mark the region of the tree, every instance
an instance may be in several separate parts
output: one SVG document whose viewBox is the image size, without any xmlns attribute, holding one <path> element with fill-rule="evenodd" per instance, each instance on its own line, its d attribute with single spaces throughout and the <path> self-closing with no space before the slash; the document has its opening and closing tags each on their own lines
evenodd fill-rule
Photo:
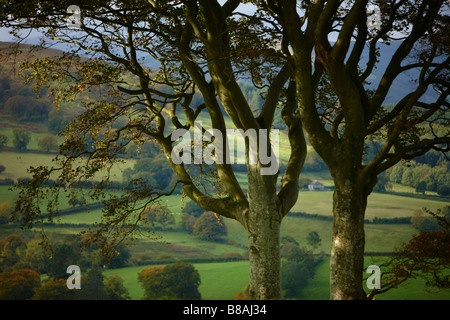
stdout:
<svg viewBox="0 0 450 320">
<path fill-rule="evenodd" d="M 57 133 L 63 131 L 66 126 L 67 126 L 69 122 L 67 119 L 61 117 L 53 116 L 55 117 L 51 117 L 48 121 L 48 130 L 53 133 Z"/>
<path fill-rule="evenodd" d="M 147 209 L 142 213 L 143 217 L 142 220 L 144 224 L 149 226 L 153 228 L 160 226 L 164 231 L 169 224 L 175 224 L 175 219 L 172 213 L 166 206 L 154 206 Z"/>
<path fill-rule="evenodd" d="M 193 233 L 194 229 L 194 226 L 196 222 L 197 218 L 194 216 L 185 212 L 181 214 L 181 225 L 182 229 L 191 233 Z"/>
<path fill-rule="evenodd" d="M 250 277 L 249 296 L 254 299 L 276 299 L 281 297 L 279 246 L 280 225 L 283 218 L 297 201 L 299 176 L 306 154 L 306 145 L 296 101 L 295 83 L 290 80 L 290 69 L 283 54 L 274 44 L 281 40 L 281 33 L 276 30 L 267 30 L 264 21 L 244 16 L 234 16 L 240 1 L 231 0 L 222 5 L 217 0 L 180 2 L 174 1 L 100 2 L 83 1 L 78 3 L 88 24 L 82 23 L 76 34 L 67 29 L 65 4 L 45 1 L 37 3 L 27 0 L 18 7 L 14 1 L 3 2 L 1 8 L 1 25 L 18 30 L 39 28 L 47 40 L 72 44 L 74 49 L 58 57 L 47 57 L 23 63 L 25 81 L 35 83 L 37 91 L 46 86 L 53 95 L 56 105 L 70 101 L 98 87 L 101 95 L 89 101 L 83 101 L 84 112 L 68 125 L 57 163 L 52 167 L 43 166 L 31 169 L 32 181 L 21 186 L 26 190 L 16 204 L 16 210 L 28 214 L 23 224 L 32 224 L 40 214 L 36 200 L 43 196 L 41 187 L 51 174 L 57 175 L 59 185 L 72 186 L 82 180 L 89 180 L 100 170 L 109 170 L 130 143 L 157 142 L 175 175 L 174 189 L 164 191 L 133 178 L 122 199 L 114 198 L 107 203 L 103 220 L 87 239 L 102 244 L 105 252 L 134 233 L 143 207 L 136 204 L 143 202 L 148 204 L 173 191 L 180 184 L 184 193 L 203 209 L 240 222 L 248 236 L 250 252 Z M 248 161 L 248 190 L 244 192 L 233 171 L 232 164 L 219 162 L 212 165 L 191 165 L 175 162 L 171 155 L 175 148 L 170 134 L 179 129 L 193 130 L 201 112 L 206 113 L 210 128 L 226 136 L 227 124 L 224 113 L 228 115 L 237 129 L 256 136 L 245 145 L 246 160 L 255 155 L 256 162 Z M 290 157 L 281 180 L 281 188 L 277 189 L 278 172 L 275 151 L 266 153 L 270 164 L 262 163 L 262 150 L 271 150 L 270 137 L 275 115 L 281 118 L 287 130 L 287 137 L 291 148 Z M 263 93 L 262 105 L 250 105 L 237 79 L 247 79 Z M 151 70 L 139 59 L 144 55 L 151 58 L 160 65 Z M 202 187 L 209 182 L 220 187 L 213 190 Z M 261 145 L 254 154 L 249 142 Z M 97 195 L 106 180 L 92 192 Z M 49 216 L 51 220 L 57 211 L 54 207 Z M 118 118 L 127 120 L 117 127 Z M 58 80 L 58 86 L 49 86 L 54 80 Z M 195 99 L 200 94 L 204 101 Z M 88 148 L 88 137 L 93 148 Z M 230 153 L 224 150 L 225 159 Z M 90 59 L 80 59 L 79 54 Z M 205 141 L 204 148 L 212 142 Z"/>
<path fill-rule="evenodd" d="M 74 247 L 67 243 L 59 243 L 54 246 L 51 258 L 48 265 L 47 270 L 47 274 L 53 279 L 66 279 L 68 275 L 67 274 L 67 267 L 71 265 L 78 265 L 80 257 L 78 253 L 74 248 Z"/>
<path fill-rule="evenodd" d="M 11 115 L 18 120 L 26 120 L 30 121 L 47 119 L 48 115 L 48 104 L 44 102 L 35 99 L 31 96 L 15 96 L 10 98 L 5 102 L 4 107 L 5 111 Z"/>
<path fill-rule="evenodd" d="M 387 172 L 383 172 L 379 174 L 377 178 L 377 181 L 373 189 L 374 192 L 385 192 L 386 190 L 391 188 L 391 185 L 389 181 L 389 175 Z"/>
<path fill-rule="evenodd" d="M 7 146 L 8 141 L 8 137 L 2 134 L 0 134 L 0 150 L 1 150 L 6 146 Z"/>
<path fill-rule="evenodd" d="M 81 279 L 82 285 L 82 289 L 78 294 L 82 300 L 105 300 L 106 296 L 105 295 L 104 287 L 105 287 L 104 281 L 104 277 L 102 273 L 102 268 L 99 263 L 94 262 L 91 268 L 87 272 L 87 273 L 83 278 L 83 274 Z"/>
<path fill-rule="evenodd" d="M 288 261 L 282 263 L 282 269 L 281 267 L 282 277 L 282 282 L 283 296 L 287 299 L 294 299 L 298 297 L 303 288 L 307 283 L 310 278 L 312 278 L 311 270 L 309 270 L 304 264 Z"/>
<path fill-rule="evenodd" d="M 321 244 L 321 239 L 317 232 L 313 231 L 312 231 L 307 235 L 306 239 L 308 244 L 309 245 L 314 249 L 318 248 Z"/>
<path fill-rule="evenodd" d="M 382 282 L 381 289 L 375 289 L 369 294 L 369 298 L 371 299 L 394 288 L 410 279 L 419 278 L 425 279 L 427 287 L 434 288 L 438 290 L 450 288 L 450 278 L 448 271 L 450 264 L 450 207 L 446 205 L 443 209 L 436 212 L 427 211 L 431 216 L 440 226 L 439 230 L 429 231 L 422 231 L 417 235 L 414 236 L 400 248 L 396 250 L 395 255 L 387 262 L 383 265 Z"/>
<path fill-rule="evenodd" d="M 442 196 L 450 196 L 450 186 L 448 185 L 443 184 L 439 184 L 439 186 L 437 188 L 437 193 Z"/>
<path fill-rule="evenodd" d="M 4 202 L 0 204 L 0 225 L 2 224 L 6 224 L 10 222 L 11 207 L 9 203 L 8 202 Z"/>
<path fill-rule="evenodd" d="M 268 19 L 285 33 L 281 45 L 292 64 L 298 101 L 297 105 L 304 129 L 310 143 L 327 165 L 334 181 L 333 210 L 334 222 L 330 266 L 330 299 L 365 299 L 362 278 L 365 245 L 364 218 L 368 198 L 377 182 L 377 176 L 402 160 L 408 160 L 421 155 L 432 149 L 448 153 L 450 138 L 448 132 L 449 57 L 448 2 L 439 0 L 415 1 L 328 1 L 300 2 L 287 0 L 259 2 L 266 10 Z M 410 90 L 401 93 L 395 106 L 385 106 L 384 102 L 400 77 L 412 70 L 418 73 Z M 368 5 L 377 5 L 380 13 L 380 24 L 372 28 L 368 22 Z M 376 141 L 380 149 L 365 163 L 366 141 Z M 382 43 L 395 43 L 393 54 L 382 55 Z M 369 77 L 378 66 L 382 68 L 380 79 L 369 84 Z M 424 100 L 424 94 L 430 91 L 437 92 L 428 100 Z"/>
<path fill-rule="evenodd" d="M 130 299 L 128 290 L 124 285 L 124 280 L 120 277 L 116 275 L 111 275 L 105 279 L 104 283 L 105 299 L 108 300 L 126 300 Z"/>
<path fill-rule="evenodd" d="M 0 270 L 11 270 L 20 260 L 20 255 L 21 251 L 25 250 L 26 246 L 25 242 L 19 235 L 15 234 L 8 235 L 0 241 Z"/>
<path fill-rule="evenodd" d="M 0 273 L 0 300 L 26 300 L 31 298 L 34 294 L 34 290 L 40 286 L 40 277 L 38 273 L 34 270 L 22 269 L 17 270 L 13 270 L 8 272 L 4 272 Z"/>
<path fill-rule="evenodd" d="M 154 299 L 161 296 L 163 289 L 164 284 L 162 282 L 162 276 L 165 266 L 153 266 L 155 267 L 146 268 L 142 270 L 142 271 L 138 273 L 138 280 L 143 288 L 145 292 L 144 299 Z"/>
<path fill-rule="evenodd" d="M 58 142 L 55 136 L 53 135 L 45 135 L 41 137 L 38 142 L 38 149 L 41 151 L 47 152 L 56 151 L 58 150 Z"/>
<path fill-rule="evenodd" d="M 206 240 L 213 241 L 223 235 L 227 235 L 227 230 L 226 226 L 223 221 L 222 221 L 212 212 L 205 212 L 198 218 L 197 218 L 193 227 L 193 233 L 199 237 Z"/>
<path fill-rule="evenodd" d="M 281 270 L 282 276 L 282 287 L 285 298 L 298 298 L 299 294 L 308 281 L 313 277 L 315 273 L 314 269 L 316 265 L 320 260 L 315 258 L 312 252 L 303 247 L 300 247 L 294 242 L 289 241 L 284 244 L 282 249 L 283 255 L 286 259 L 282 264 Z"/>
<path fill-rule="evenodd" d="M 426 181 L 421 181 L 416 185 L 415 192 L 419 192 L 423 194 L 425 194 L 426 188 L 427 188 L 427 184 Z"/>
<path fill-rule="evenodd" d="M 186 213 L 196 218 L 197 218 L 205 211 L 200 207 L 194 202 L 192 201 L 187 201 L 184 206 L 182 210 L 183 213 Z"/>
<path fill-rule="evenodd" d="M 43 282 L 42 286 L 38 287 L 34 289 L 34 293 L 31 299 L 34 300 L 71 300 L 76 298 L 75 291 L 67 288 L 66 279 L 51 279 Z"/>
<path fill-rule="evenodd" d="M 402 178 L 403 174 L 404 168 L 405 167 L 400 164 L 398 164 L 393 166 L 390 175 L 390 181 L 391 181 L 395 183 L 401 183 Z"/>
<path fill-rule="evenodd" d="M 14 136 L 13 143 L 14 148 L 15 148 L 19 151 L 23 151 L 27 150 L 27 146 L 30 141 L 31 137 L 29 131 L 24 129 L 14 129 L 13 132 Z"/>
<path fill-rule="evenodd" d="M 170 298 L 175 299 L 198 300 L 202 298 L 198 290 L 198 286 L 200 285 L 200 276 L 198 272 L 192 264 L 181 261 L 180 261 L 164 266 L 158 266 L 144 269 L 138 274 L 138 278 L 145 290 L 145 299 L 165 299 Z"/>
<path fill-rule="evenodd" d="M 71 157 L 59 158 L 59 166 L 33 168 L 34 178 L 22 196 L 19 206 L 29 207 L 27 223 L 40 214 L 36 206 L 40 188 L 52 173 L 58 172 L 61 185 L 70 185 L 114 163 L 114 156 L 123 153 L 126 144 L 119 141 L 156 141 L 160 146 L 185 194 L 205 210 L 239 221 L 247 232 L 250 251 L 250 297 L 254 299 L 280 298 L 279 232 L 281 221 L 298 199 L 298 178 L 305 160 L 306 144 L 303 134 L 304 129 L 312 146 L 328 167 L 335 184 L 333 202 L 334 224 L 330 276 L 330 298 L 335 299 L 363 299 L 364 217 L 367 200 L 377 182 L 377 176 L 403 159 L 407 160 L 425 154 L 428 150 L 448 151 L 448 29 L 447 2 L 440 0 L 406 1 L 358 1 L 320 0 L 314 2 L 282 1 L 244 1 L 258 6 L 254 15 L 239 13 L 240 0 L 228 0 L 222 4 L 215 0 L 182 1 L 159 1 L 107 4 L 86 2 L 80 3 L 86 21 L 76 33 L 68 32 L 63 17 L 66 8 L 61 4 L 40 2 L 38 11 L 34 2 L 29 0 L 16 7 L 13 0 L 2 3 L 2 26 L 24 29 L 40 28 L 46 38 L 74 45 L 73 51 L 91 57 L 88 61 L 69 53 L 57 58 L 46 58 L 24 63 L 24 77 L 29 82 L 36 80 L 37 89 L 56 79 L 67 84 L 53 90 L 56 102 L 74 99 L 86 89 L 100 84 L 111 96 L 86 103 L 84 112 L 68 128 L 62 154 Z M 174 162 L 171 156 L 175 148 L 171 138 L 172 128 L 192 130 L 202 111 L 207 113 L 211 128 L 224 135 L 227 129 L 222 110 L 229 116 L 235 127 L 246 132 L 254 130 L 258 141 L 268 142 L 263 139 L 273 127 L 275 115 L 279 114 L 286 125 L 291 151 L 278 191 L 276 185 L 278 173 L 265 174 L 268 165 L 247 163 L 248 190 L 246 195 L 236 179 L 231 164 L 221 162 L 209 167 L 211 175 L 191 174 L 192 165 Z M 104 244 L 105 230 L 120 232 L 113 241 L 121 241 L 125 234 L 131 234 L 140 214 L 131 209 L 140 200 L 152 201 L 164 194 L 134 181 L 139 190 L 129 187 L 130 195 L 105 207 L 110 212 L 96 234 Z M 397 79 L 413 70 L 419 74 L 414 87 L 399 98 L 394 107 L 383 104 Z M 255 113 L 237 79 L 246 79 L 264 92 L 264 103 Z M 379 5 L 381 26 L 368 27 L 367 5 Z M 381 43 L 398 40 L 394 53 L 379 59 Z M 213 195 L 200 182 L 211 176 L 220 182 L 221 188 Z M 139 59 L 143 55 L 150 56 L 160 65 L 150 71 Z M 365 154 L 368 141 L 375 141 L 381 148 L 368 159 Z M 379 82 L 369 84 L 369 77 L 377 66 L 384 70 Z M 81 156 L 88 162 L 74 173 L 70 170 Z M 112 126 L 119 117 L 129 121 L 119 128 Z M 203 96 L 203 104 L 193 104 L 195 92 Z M 86 137 L 92 137 L 94 149 L 86 149 Z M 425 93 L 433 90 L 437 93 L 428 100 L 422 99 Z M 246 159 L 252 154 L 247 140 Z M 135 76 L 124 78 L 125 71 Z M 256 158 L 261 160 L 259 149 Z"/>
<path fill-rule="evenodd" d="M 171 168 L 164 155 L 160 154 L 152 158 L 142 158 L 137 161 L 134 166 L 133 171 L 132 178 L 144 177 L 143 176 L 148 174 L 148 179 L 152 181 L 153 185 L 159 186 L 163 189 L 169 186 L 171 182 L 172 178 L 173 172 Z"/>
<path fill-rule="evenodd" d="M 26 249 L 19 252 L 19 259 L 18 266 L 22 269 L 31 269 L 36 271 L 41 274 L 46 273 L 48 264 L 50 262 L 48 253 L 42 244 L 40 239 L 35 239 L 26 243 Z"/>
<path fill-rule="evenodd" d="M 125 246 L 121 246 L 117 248 L 116 247 L 117 254 L 116 252 L 116 256 L 109 261 L 108 266 L 110 268 L 121 268 L 127 266 L 129 260 L 131 256 L 130 250 L 126 247 Z"/>
</svg>

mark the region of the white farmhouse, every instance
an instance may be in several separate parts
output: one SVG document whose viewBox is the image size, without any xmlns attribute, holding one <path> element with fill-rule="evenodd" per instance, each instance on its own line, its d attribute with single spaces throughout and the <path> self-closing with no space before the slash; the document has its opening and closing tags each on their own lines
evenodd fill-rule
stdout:
<svg viewBox="0 0 450 320">
<path fill-rule="evenodd" d="M 316 180 L 315 180 L 308 184 L 308 189 L 311 191 L 321 191 L 325 190 L 325 188 L 323 184 Z"/>
</svg>

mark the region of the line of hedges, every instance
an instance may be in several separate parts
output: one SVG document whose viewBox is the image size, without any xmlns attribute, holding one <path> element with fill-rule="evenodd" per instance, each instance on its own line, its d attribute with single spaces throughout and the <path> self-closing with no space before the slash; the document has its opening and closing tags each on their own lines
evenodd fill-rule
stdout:
<svg viewBox="0 0 450 320">
<path fill-rule="evenodd" d="M 175 262 L 179 260 L 190 263 L 208 263 L 229 262 L 244 261 L 248 260 L 248 258 L 242 257 L 232 256 L 234 257 L 219 257 L 197 258 L 188 258 L 178 259 L 156 260 L 144 260 L 136 262 L 135 263 L 136 266 L 153 265 L 161 265 L 170 264 Z"/>
<path fill-rule="evenodd" d="M 372 220 L 366 219 L 363 221 L 367 224 L 410 224 L 411 222 L 411 217 L 404 217 L 384 218 L 380 218 L 376 217 Z M 288 216 L 295 217 L 302 217 L 309 218 L 326 221 L 333 221 L 333 217 L 324 215 L 305 213 L 307 212 L 290 212 L 289 211 Z"/>
</svg>

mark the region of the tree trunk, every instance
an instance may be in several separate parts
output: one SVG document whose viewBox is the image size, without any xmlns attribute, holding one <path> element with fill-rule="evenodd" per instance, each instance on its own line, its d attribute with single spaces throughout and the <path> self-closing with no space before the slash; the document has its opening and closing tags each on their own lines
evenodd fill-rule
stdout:
<svg viewBox="0 0 450 320">
<path fill-rule="evenodd" d="M 276 194 L 275 184 L 273 182 L 273 176 L 261 176 L 258 170 L 254 170 L 249 165 L 249 188 L 248 192 L 249 206 L 249 210 L 246 220 L 246 228 L 248 233 L 248 237 L 250 268 L 250 274 L 249 293 L 250 299 L 260 300 L 281 299 L 280 253 L 280 228 L 282 217 L 280 204 Z"/>
<path fill-rule="evenodd" d="M 364 215 L 367 201 L 367 197 L 364 193 L 363 189 L 356 183 L 351 183 L 349 179 L 342 180 L 340 184 L 335 182 L 335 189 L 333 199 L 333 209 L 334 219 L 330 263 L 330 300 L 346 300 L 365 299 L 365 293 L 363 289 L 364 247 L 365 247 L 364 223 Z"/>
</svg>

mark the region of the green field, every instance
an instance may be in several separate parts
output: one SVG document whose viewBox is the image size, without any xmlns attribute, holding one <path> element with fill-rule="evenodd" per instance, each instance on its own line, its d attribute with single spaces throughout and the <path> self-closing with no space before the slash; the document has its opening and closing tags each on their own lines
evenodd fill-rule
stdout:
<svg viewBox="0 0 450 320">
<path fill-rule="evenodd" d="M 7 169 L 0 175 L 0 179 L 4 179 L 8 178 L 14 180 L 21 178 L 31 177 L 27 170 L 30 167 L 46 166 L 50 167 L 58 165 L 53 162 L 55 155 L 53 154 L 30 152 L 26 153 L 12 152 L 0 152 L 0 164 L 3 164 Z M 134 166 L 135 160 L 128 160 L 123 163 L 117 163 L 111 168 L 110 177 L 111 181 L 122 182 L 122 173 L 124 169 Z M 99 180 L 106 176 L 106 170 L 105 172 L 101 172 L 96 175 L 96 179 Z M 55 180 L 56 176 L 51 177 Z"/>
<path fill-rule="evenodd" d="M 161 203 L 167 206 L 175 216 L 176 224 L 165 231 L 156 231 L 152 236 L 159 236 L 157 241 L 141 236 L 130 247 L 133 263 L 140 261 L 156 261 L 163 254 L 176 260 L 221 258 L 228 253 L 246 254 L 247 236 L 243 227 L 234 220 L 224 219 L 228 232 L 221 243 L 202 240 L 195 236 L 182 231 L 180 225 L 183 202 L 188 200 L 179 195 L 173 195 L 162 199 Z M 201 285 L 199 289 L 204 299 L 231 299 L 248 284 L 248 261 L 235 262 L 194 263 L 201 276 Z M 392 194 L 373 193 L 369 198 L 366 218 L 370 220 L 376 217 L 382 218 L 409 217 L 417 210 L 424 208 L 434 210 L 444 207 L 449 202 L 409 197 Z M 419 232 L 410 224 L 366 224 L 366 252 L 391 252 Z M 306 237 L 310 231 L 316 231 L 322 240 L 321 247 L 315 250 L 329 253 L 332 230 L 332 221 L 316 219 L 312 217 L 304 217 L 286 216 L 281 225 L 281 236 L 292 236 L 302 246 L 306 245 Z M 54 226 L 47 226 L 42 229 L 55 239 L 61 239 L 66 235 L 80 233 L 86 224 L 90 225 L 101 220 L 102 209 L 63 215 L 57 219 Z M 54 154 L 3 152 L 0 155 L 1 162 L 8 168 L 0 177 L 15 179 L 27 176 L 25 170 L 26 166 L 51 165 Z M 332 217 L 332 191 L 300 191 L 298 201 L 291 211 Z M 450 293 L 431 294 L 424 291 L 424 282 L 419 279 L 409 281 L 399 288 L 379 297 L 379 299 L 450 299 Z M 329 262 L 326 258 L 316 269 L 316 275 L 303 290 L 300 299 L 329 299 Z M 146 266 L 131 266 L 124 268 L 103 271 L 105 276 L 115 274 L 121 276 L 133 299 L 142 299 L 143 290 L 137 280 L 137 273 Z M 1 225 L 0 230 L 0 237 L 13 233 L 18 233 L 29 239 L 40 231 L 39 227 L 35 230 L 20 230 L 12 225 Z M 327 186 L 333 186 L 328 172 L 312 173 L 304 173 L 305 177 L 319 180 Z M 11 202 L 18 190 L 10 191 L 8 186 L 0 186 L 0 203 Z M 121 171 L 134 163 L 130 160 L 121 167 L 114 168 L 113 172 L 115 181 L 121 181 Z M 60 209 L 70 208 L 67 195 L 62 193 L 60 197 Z M 243 173 L 237 173 L 237 177 L 245 190 L 248 177 Z M 411 189 L 395 186 L 400 191 L 413 193 Z"/>
<path fill-rule="evenodd" d="M 135 244 L 132 250 L 135 255 L 144 255 L 151 258 L 155 258 L 163 252 L 176 259 L 183 259 L 199 257 L 219 257 L 229 252 L 245 253 L 243 248 L 230 245 L 205 241 L 183 232 L 168 231 L 155 233 L 161 237 L 161 242 L 142 239 Z M 241 262 L 207 263 L 196 263 L 195 265 L 201 276 L 202 283 L 199 289 L 204 299 L 231 299 L 248 284 L 248 261 Z M 367 224 L 366 228 L 366 251 L 379 252 L 389 252 L 394 250 L 402 243 L 409 240 L 413 234 L 418 234 L 411 224 Z M 327 253 L 330 249 L 332 222 L 304 217 L 294 217 L 288 216 L 282 221 L 282 236 L 289 235 L 293 237 L 302 245 L 306 245 L 305 236 L 312 231 L 316 231 L 322 239 L 322 245 L 318 250 L 322 250 Z M 416 206 L 438 208 L 444 206 L 444 202 L 381 194 L 374 194 L 369 206 L 373 205 L 372 212 L 377 212 L 377 208 L 383 209 L 383 217 L 394 217 L 400 212 L 409 217 Z M 406 283 L 397 289 L 378 297 L 378 299 L 450 299 L 449 291 L 433 294 L 425 291 L 424 280 L 414 279 Z M 327 300 L 329 296 L 329 260 L 325 259 L 317 268 L 316 275 L 302 292 L 300 299 L 320 299 Z M 144 266 L 105 270 L 105 276 L 115 274 L 122 277 L 133 299 L 140 299 L 144 293 L 137 280 L 137 274 Z M 331 205 L 331 192 L 308 192 L 304 191 L 299 201 L 306 212 L 314 213 L 318 206 L 325 208 Z M 228 219 L 224 219 L 228 229 L 227 239 L 233 239 L 239 244 L 245 245 L 247 240 L 246 232 L 241 225 L 235 221 Z M 101 216 L 101 210 L 96 210 L 89 213 L 85 212 L 61 217 L 61 223 L 90 223 Z M 167 199 L 167 204 L 174 213 L 181 211 L 181 196 L 172 196 Z M 393 203 L 398 205 L 384 208 L 382 203 Z M 367 258 L 366 265 L 374 264 L 371 258 Z M 65 228 L 64 232 L 70 232 L 72 228 Z"/>
<path fill-rule="evenodd" d="M 448 204 L 448 201 L 441 201 L 399 196 L 393 194 L 373 193 L 369 196 L 365 219 L 371 220 L 376 217 L 382 218 L 403 217 L 412 216 L 415 210 L 420 210 L 425 207 L 429 209 L 434 210 L 441 208 Z M 306 212 L 306 213 L 332 216 L 332 201 L 333 191 L 301 191 L 299 195 L 299 200 L 291 210 L 293 212 Z"/>
<path fill-rule="evenodd" d="M 207 263 L 197 264 L 193 264 L 200 274 L 201 282 L 199 289 L 203 300 L 232 300 L 235 294 L 241 291 L 248 283 L 248 261 L 240 262 Z M 450 300 L 450 290 L 442 291 L 438 293 L 430 292 L 426 292 L 425 281 L 421 279 L 412 279 L 401 285 L 397 288 L 380 295 L 375 299 L 382 300 L 431 300 L 435 299 L 442 300 Z M 329 300 L 329 259 L 325 258 L 316 269 L 316 274 L 302 291 L 299 300 Z M 118 275 L 124 280 L 124 285 L 128 288 L 131 298 L 137 300 L 143 298 L 144 292 L 137 279 L 137 275 L 141 270 L 151 266 L 142 266 L 138 267 L 130 267 L 105 271 L 103 276 Z M 366 261 L 366 266 L 373 264 L 380 263 L 380 258 L 373 259 L 367 256 Z"/>
<path fill-rule="evenodd" d="M 199 289 L 203 300 L 233 300 L 235 294 L 242 290 L 248 283 L 249 276 L 248 273 L 249 268 L 248 261 L 240 262 L 207 263 L 193 264 L 200 274 L 201 282 Z M 140 267 L 132 267 L 117 269 L 107 270 L 103 273 L 105 277 L 112 275 L 118 275 L 124 280 L 124 284 L 128 289 L 132 299 L 137 300 L 143 297 L 144 292 L 137 279 L 137 275 L 141 270 L 151 266 L 142 266 Z"/>
<path fill-rule="evenodd" d="M 376 297 L 377 300 L 450 300 L 450 290 L 445 290 L 438 293 L 426 291 L 425 280 L 418 278 L 409 280 L 402 284 L 397 288 L 391 290 Z M 308 284 L 304 288 L 299 298 L 301 300 L 329 300 L 329 257 L 320 263 L 316 269 L 316 273 L 313 279 L 309 280 Z M 365 262 L 365 267 L 373 264 L 376 265 L 380 265 L 385 258 L 383 257 L 366 257 Z M 365 291 L 368 292 L 367 287 L 364 287 Z M 370 274 L 365 274 L 366 278 Z"/>
</svg>

